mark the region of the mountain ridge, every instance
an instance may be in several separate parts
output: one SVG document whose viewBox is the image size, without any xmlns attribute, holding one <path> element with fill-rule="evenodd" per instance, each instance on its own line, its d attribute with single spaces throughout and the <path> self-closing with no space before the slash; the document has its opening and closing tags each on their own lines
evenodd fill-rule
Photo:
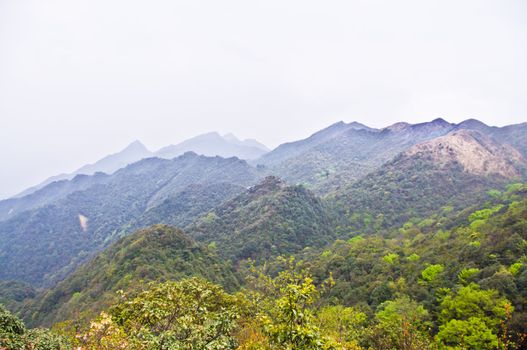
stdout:
<svg viewBox="0 0 527 350">
<path fill-rule="evenodd" d="M 190 151 L 199 154 L 209 156 L 237 157 L 241 159 L 249 159 L 258 157 L 270 150 L 263 144 L 254 139 L 246 139 L 242 141 L 231 133 L 222 136 L 216 132 L 210 132 L 202 134 L 183 141 L 175 145 L 166 146 L 154 152 L 149 150 L 141 141 L 135 140 L 118 152 L 107 155 L 93 163 L 85 165 L 70 173 L 64 173 L 52 176 L 40 183 L 30 187 L 14 196 L 4 199 L 5 200 L 21 198 L 34 193 L 48 185 L 58 181 L 69 180 L 73 179 L 77 175 L 91 175 L 100 172 L 110 175 L 125 166 L 149 157 L 157 157 L 171 159 Z"/>
<path fill-rule="evenodd" d="M 213 243 L 224 258 L 231 259 L 235 262 L 249 258 L 259 260 L 282 254 L 291 254 L 311 245 L 319 246 L 328 242 L 332 236 L 331 227 L 332 223 L 321 200 L 309 191 L 299 185 L 289 185 L 277 177 L 269 176 L 260 182 L 196 220 L 194 224 L 186 228 L 188 234 L 199 242 Z"/>
<path fill-rule="evenodd" d="M 129 233 L 132 227 L 142 226 L 136 222 L 148 209 L 163 203 L 167 199 L 185 200 L 188 196 L 177 196 L 181 191 L 201 191 L 199 187 L 188 187 L 195 184 L 221 186 L 222 183 L 244 188 L 258 181 L 260 175 L 244 161 L 235 158 L 207 157 L 189 152 L 171 160 L 156 158 L 147 158 L 119 170 L 101 182 L 81 191 L 76 191 L 52 203 L 21 213 L 10 219 L 0 222 L 0 266 L 5 266 L 0 271 L 0 279 L 18 279 L 37 285 L 54 283 L 60 280 L 94 253 L 120 237 Z M 189 220 L 194 215 L 199 215 L 234 195 L 238 190 L 219 191 L 215 200 L 210 200 L 205 196 L 189 194 L 191 198 L 199 198 L 200 203 L 195 203 L 195 207 L 184 207 L 176 220 Z M 34 241 L 33 245 L 26 245 L 27 241 Z M 150 201 L 155 197 L 155 203 Z M 87 228 L 82 225 L 87 222 Z"/>
<path fill-rule="evenodd" d="M 414 124 L 401 122 L 379 129 L 364 127 L 354 127 L 341 121 L 319 131 L 304 139 L 283 144 L 253 162 L 268 174 L 276 174 L 291 183 L 303 183 L 318 194 L 325 195 L 335 190 L 340 186 L 345 185 L 357 180 L 378 168 L 398 154 L 421 142 L 443 136 L 454 130 L 473 128 L 500 142 L 510 144 L 526 157 L 527 151 L 527 123 L 501 127 L 490 127 L 483 123 L 472 118 L 457 124 L 448 122 L 441 118 L 437 118 L 432 121 Z"/>
</svg>

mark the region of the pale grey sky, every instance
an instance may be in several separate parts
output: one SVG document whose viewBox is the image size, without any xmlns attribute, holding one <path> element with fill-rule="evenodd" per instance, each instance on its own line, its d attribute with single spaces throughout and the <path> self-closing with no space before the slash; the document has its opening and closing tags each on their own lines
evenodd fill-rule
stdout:
<svg viewBox="0 0 527 350">
<path fill-rule="evenodd" d="M 68 172 L 122 148 L 135 139 L 140 139 L 152 150 L 207 131 L 232 132 L 242 138 L 255 138 L 272 147 L 280 143 L 305 137 L 313 132 L 337 121 L 358 121 L 374 127 L 386 126 L 398 121 L 419 122 L 441 117 L 453 122 L 473 117 L 493 125 L 527 122 L 527 0 L 421 0 L 265 1 L 89 0 L 0 0 L 0 198 L 16 193 L 57 173 Z"/>
</svg>

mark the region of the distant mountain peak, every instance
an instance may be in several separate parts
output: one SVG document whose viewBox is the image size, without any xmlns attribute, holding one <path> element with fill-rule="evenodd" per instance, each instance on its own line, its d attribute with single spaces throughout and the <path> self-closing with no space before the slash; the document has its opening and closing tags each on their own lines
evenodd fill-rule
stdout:
<svg viewBox="0 0 527 350">
<path fill-rule="evenodd" d="M 178 144 L 165 147 L 157 151 L 155 155 L 161 158 L 171 159 L 180 155 L 188 151 L 192 151 L 198 154 L 208 156 L 237 157 L 241 159 L 255 159 L 268 152 L 267 147 L 254 140 L 250 140 L 240 141 L 233 133 L 228 133 L 223 136 L 216 132 L 211 132 L 202 134 L 186 140 Z"/>
<path fill-rule="evenodd" d="M 447 122 L 445 119 L 441 118 L 437 118 L 431 121 L 432 124 L 447 125 L 451 125 L 451 123 Z"/>
<path fill-rule="evenodd" d="M 224 135 L 223 134 L 223 138 L 227 140 L 227 141 L 234 142 L 236 143 L 241 142 L 233 133 L 228 133 Z"/>
<path fill-rule="evenodd" d="M 350 123 L 347 125 L 355 129 L 371 129 L 371 128 L 361 123 L 354 121 Z"/>
<path fill-rule="evenodd" d="M 148 151 L 147 147 L 140 141 L 139 140 L 135 140 L 122 150 L 124 151 L 133 150 L 139 150 Z"/>
<path fill-rule="evenodd" d="M 385 128 L 386 129 L 394 132 L 398 132 L 406 129 L 411 126 L 409 125 L 411 124 L 404 122 L 398 122 L 396 123 L 391 125 Z"/>
<path fill-rule="evenodd" d="M 472 118 L 465 120 L 458 124 L 457 123 L 457 128 L 460 129 L 470 129 L 474 130 L 483 131 L 488 129 L 491 128 L 491 127 L 484 123 L 476 119 Z"/>
</svg>

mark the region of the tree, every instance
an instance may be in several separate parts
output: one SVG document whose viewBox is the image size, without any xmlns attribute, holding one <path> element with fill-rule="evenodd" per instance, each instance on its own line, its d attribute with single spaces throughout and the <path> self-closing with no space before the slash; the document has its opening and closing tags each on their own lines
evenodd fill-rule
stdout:
<svg viewBox="0 0 527 350">
<path fill-rule="evenodd" d="M 431 326 L 429 313 L 423 306 L 406 296 L 393 300 L 387 301 L 379 306 L 379 310 L 376 314 L 377 324 L 374 326 L 372 340 L 375 348 L 381 348 L 411 350 L 425 349 L 430 346 L 429 333 Z"/>
<path fill-rule="evenodd" d="M 232 349 L 236 347 L 234 332 L 239 315 L 234 297 L 224 292 L 221 287 L 198 278 L 191 278 L 176 282 L 168 282 L 160 284 L 152 284 L 149 289 L 134 297 L 123 296 L 123 300 L 109 311 L 113 321 L 127 336 L 130 349 L 208 349 L 213 350 Z"/>
<path fill-rule="evenodd" d="M 312 350 L 335 349 L 340 348 L 339 344 L 322 335 L 317 323 L 314 306 L 319 297 L 319 293 L 310 274 L 304 270 L 292 259 L 278 259 L 286 265 L 284 270 L 279 273 L 275 278 L 271 278 L 261 270 L 251 269 L 257 276 L 249 276 L 248 283 L 254 291 L 249 295 L 256 310 L 256 316 L 260 321 L 269 348 L 285 350 Z M 325 282 L 327 286 L 332 285 L 332 278 Z"/>
<path fill-rule="evenodd" d="M 451 294 L 445 296 L 441 302 L 440 306 L 439 321 L 441 323 L 436 339 L 441 346 L 448 348 L 491 349 L 497 348 L 498 340 L 497 334 L 499 329 L 500 322 L 506 318 L 507 310 L 511 309 L 510 303 L 504 298 L 500 297 L 497 291 L 493 290 L 483 290 L 477 285 L 472 283 L 468 285 L 460 288 L 455 295 Z"/>
<path fill-rule="evenodd" d="M 448 349 L 495 349 L 498 345 L 498 338 L 486 324 L 479 317 L 471 317 L 466 320 L 458 320 L 454 319 L 441 326 L 436 338 L 441 345 Z"/>
<path fill-rule="evenodd" d="M 19 348 L 23 348 L 24 344 L 23 337 L 26 332 L 26 328 L 22 321 L 15 316 L 10 313 L 4 306 L 0 304 L 0 348 L 15 349 Z"/>
<path fill-rule="evenodd" d="M 8 311 L 4 306 L 0 304 L 0 349 L 17 350 L 65 350 L 71 348 L 70 344 L 62 337 L 53 333 L 46 329 L 35 329 L 27 330 L 27 329 L 22 321 Z"/>
<path fill-rule="evenodd" d="M 490 329 L 497 331 L 501 320 L 506 318 L 506 305 L 510 304 L 506 298 L 500 297 L 497 291 L 491 289 L 487 290 L 483 290 L 476 284 L 472 283 L 459 289 L 455 295 L 450 294 L 444 297 L 440 305 L 439 322 L 445 323 L 453 319 L 462 320 L 467 320 L 472 317 L 480 318 Z"/>
<path fill-rule="evenodd" d="M 316 316 L 319 327 L 323 334 L 334 340 L 338 343 L 343 345 L 347 349 L 357 349 L 359 348 L 358 344 L 361 342 L 365 332 L 365 328 L 368 320 L 366 314 L 352 307 L 345 307 L 341 305 L 336 305 L 334 306 L 326 306 L 321 309 Z"/>
<path fill-rule="evenodd" d="M 277 285 L 279 292 L 279 296 L 275 301 L 273 307 L 268 315 L 263 315 L 264 330 L 271 340 L 275 347 L 282 349 L 306 349 L 328 349 L 328 342 L 323 339 L 318 328 L 315 323 L 313 312 L 310 307 L 316 299 L 317 291 L 313 284 L 313 280 L 308 276 L 297 276 L 288 270 L 280 274 L 276 282 L 283 280 L 284 284 Z"/>
</svg>

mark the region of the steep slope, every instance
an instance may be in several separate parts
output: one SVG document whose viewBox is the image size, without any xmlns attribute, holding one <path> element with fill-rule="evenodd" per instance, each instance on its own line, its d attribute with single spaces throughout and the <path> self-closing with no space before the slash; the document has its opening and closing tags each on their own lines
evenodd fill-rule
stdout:
<svg viewBox="0 0 527 350">
<path fill-rule="evenodd" d="M 329 201 L 334 209 L 345 219 L 343 226 L 349 225 L 347 230 L 366 229 L 373 230 L 400 224 L 413 217 L 425 217 L 431 212 L 447 205 L 457 208 L 473 204 L 485 199 L 485 193 L 488 189 L 502 186 L 515 178 L 524 177 L 525 160 L 516 150 L 509 146 L 500 145 L 490 138 L 475 131 L 459 130 L 439 138 L 417 145 L 402 153 L 378 170 L 336 193 Z"/>
<path fill-rule="evenodd" d="M 475 119 L 469 119 L 456 126 L 456 130 L 463 129 L 476 130 L 502 143 L 506 143 L 517 149 L 525 157 L 527 157 L 527 123 L 523 123 L 519 124 L 500 127 L 489 126 Z"/>
<path fill-rule="evenodd" d="M 400 297 L 402 293 L 421 303 L 430 311 L 436 310 L 438 289 L 443 288 L 455 290 L 469 283 L 477 283 L 483 289 L 494 289 L 511 301 L 515 312 L 508 327 L 524 333 L 527 319 L 527 266 L 525 258 L 527 251 L 527 184 L 513 184 L 501 193 L 497 192 L 491 197 L 472 206 L 461 207 L 459 211 L 438 210 L 423 220 L 413 219 L 401 227 L 393 227 L 381 234 L 356 236 L 347 242 L 341 240 L 334 243 L 332 247 L 302 252 L 298 259 L 306 262 L 306 268 L 311 268 L 316 280 L 323 281 L 330 270 L 336 282 L 329 297 L 332 301 L 336 299 L 347 305 L 369 306 L 373 311 L 385 301 Z M 425 278 L 424 271 L 431 265 L 437 268 L 436 275 Z"/>
<path fill-rule="evenodd" d="M 106 174 L 98 172 L 91 176 L 85 175 L 77 175 L 70 180 L 64 179 L 59 181 L 55 181 L 37 190 L 22 197 L 12 198 L 0 201 L 0 221 L 6 220 L 14 217 L 28 210 L 36 209 L 64 198 L 73 192 L 85 190 L 97 184 L 104 184 L 110 177 Z"/>
<path fill-rule="evenodd" d="M 254 159 L 259 157 L 268 152 L 267 148 L 261 144 L 253 140 L 241 141 L 237 139 L 234 135 L 230 134 L 222 136 L 216 132 L 212 132 L 206 134 L 200 135 L 182 142 L 176 145 L 171 145 L 163 148 L 155 152 L 155 156 L 162 158 L 170 159 L 185 153 L 185 152 L 192 151 L 198 154 L 209 156 L 236 157 L 243 159 Z"/>
<path fill-rule="evenodd" d="M 522 155 L 515 149 L 508 145 L 502 145 L 495 142 L 488 137 L 476 132 L 462 129 L 453 132 L 444 137 L 440 137 L 413 147 L 406 152 L 407 157 L 428 155 L 436 165 L 444 167 L 453 162 L 460 164 L 467 173 L 483 176 L 498 176 L 506 178 L 516 177 L 521 175 L 519 166 L 524 162 Z"/>
<path fill-rule="evenodd" d="M 139 217 L 133 220 L 132 229 L 136 229 L 160 223 L 185 227 L 189 225 L 198 217 L 226 201 L 231 199 L 245 191 L 245 187 L 229 183 L 216 183 L 212 184 L 193 184 L 165 199 L 156 206 L 149 208 Z"/>
<path fill-rule="evenodd" d="M 318 246 L 332 240 L 331 223 L 320 200 L 301 186 L 288 186 L 276 177 L 267 177 L 262 182 L 210 212 L 188 228 L 188 234 L 200 241 L 214 244 L 222 255 L 235 261 L 249 258 L 260 260 L 281 254 L 288 254 L 296 252 L 308 246 Z"/>
<path fill-rule="evenodd" d="M 402 151 L 417 143 L 443 135 L 452 129 L 453 125 L 441 119 L 437 119 L 431 122 L 412 125 L 404 123 L 399 123 L 381 130 L 368 128 L 358 123 L 345 124 L 341 122 L 333 125 L 319 132 L 304 140 L 281 146 L 259 159 L 257 163 L 267 168 L 270 173 L 274 173 L 292 183 L 302 183 L 318 192 L 326 193 L 344 184 L 357 180 L 389 160 Z"/>
<path fill-rule="evenodd" d="M 117 290 L 130 291 L 142 289 L 148 281 L 157 281 L 176 280 L 191 276 L 200 276 L 231 289 L 237 286 L 238 282 L 229 265 L 223 262 L 211 251 L 195 242 L 178 229 L 163 225 L 156 225 L 135 233 L 118 241 L 87 263 L 83 265 L 67 278 L 52 289 L 37 297 L 35 301 L 23 311 L 27 322 L 32 325 L 48 325 L 67 319 L 91 317 L 117 300 Z M 79 309 L 83 314 L 79 316 Z"/>
<path fill-rule="evenodd" d="M 71 179 L 78 175 L 92 175 L 99 172 L 110 174 L 128 165 L 153 155 L 140 141 L 134 141 L 124 149 L 114 154 L 111 154 L 99 160 L 92 164 L 88 164 L 69 174 L 62 174 L 51 177 L 43 182 L 24 191 L 16 196 L 14 198 L 20 198 L 26 196 L 35 192 L 49 184 L 59 181 Z"/>
<path fill-rule="evenodd" d="M 24 212 L 13 218 L 0 223 L 0 280 L 19 280 L 37 285 L 48 284 L 61 279 L 94 253 L 118 238 L 130 232 L 132 227 L 138 227 L 137 219 L 150 209 L 167 200 L 176 200 L 182 191 L 192 191 L 191 185 L 203 185 L 222 184 L 246 187 L 258 181 L 258 175 L 247 163 L 236 158 L 205 157 L 190 153 L 171 160 L 152 158 L 142 160 L 116 172 L 103 183 L 96 184 L 82 191 L 73 192 L 64 198 L 40 208 Z M 196 201 L 178 214 L 186 223 L 193 213 L 198 215 L 211 209 L 213 205 L 221 201 L 222 192 L 228 199 L 231 194 L 230 190 L 218 191 L 216 200 L 211 200 L 206 196 L 195 196 Z M 174 218 L 173 223 L 180 224 Z"/>
<path fill-rule="evenodd" d="M 351 130 L 358 130 L 377 131 L 360 123 L 354 122 L 347 124 L 341 121 L 317 132 L 305 139 L 297 141 L 285 143 L 280 145 L 275 149 L 254 161 L 261 165 L 270 166 L 276 165 L 286 160 L 300 155 L 321 144 L 331 140 L 344 132 Z"/>
<path fill-rule="evenodd" d="M 14 281 L 0 281 L 0 303 L 6 307 L 11 310 L 19 310 L 24 303 L 28 300 L 33 299 L 37 293 L 36 289 L 26 283 Z"/>
<path fill-rule="evenodd" d="M 186 153 L 187 156 L 191 157 L 191 161 L 185 164 L 180 171 L 174 172 L 172 177 L 151 196 L 147 204 L 147 210 L 161 204 L 166 200 L 171 198 L 176 193 L 178 193 L 189 186 L 196 184 L 202 184 L 204 185 L 221 183 L 226 184 L 234 184 L 245 187 L 253 184 L 257 181 L 259 176 L 256 171 L 244 161 L 234 157 L 225 159 L 217 156 L 213 157 L 198 156 L 194 153 Z M 181 156 L 177 159 L 182 159 L 186 156 Z"/>
<path fill-rule="evenodd" d="M 335 124 L 314 134 L 306 139 L 281 145 L 253 162 L 269 174 L 276 174 L 291 183 L 301 183 L 319 193 L 326 194 L 355 181 L 375 170 L 398 154 L 419 143 L 443 136 L 453 131 L 465 129 L 477 131 L 494 139 L 500 143 L 506 143 L 516 148 L 525 157 L 527 153 L 527 123 L 498 128 L 488 126 L 481 122 L 474 119 L 470 119 L 458 124 L 449 123 L 440 118 L 432 121 L 418 124 L 398 123 L 382 129 L 372 129 L 356 122 L 348 124 L 341 122 Z"/>
</svg>

